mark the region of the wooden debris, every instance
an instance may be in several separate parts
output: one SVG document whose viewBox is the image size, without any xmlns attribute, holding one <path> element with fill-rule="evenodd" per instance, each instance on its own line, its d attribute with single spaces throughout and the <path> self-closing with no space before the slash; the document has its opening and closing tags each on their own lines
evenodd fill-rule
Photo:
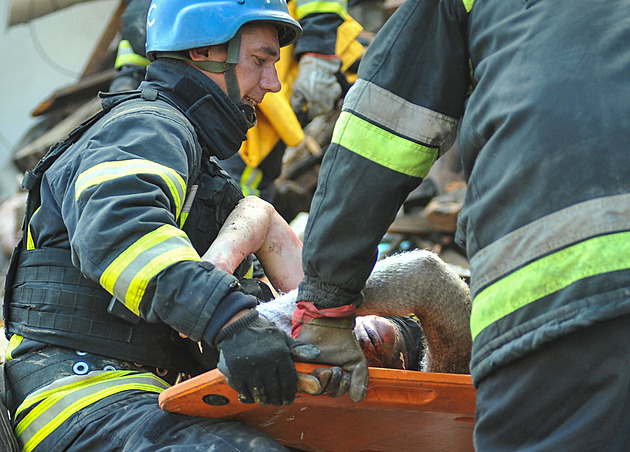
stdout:
<svg viewBox="0 0 630 452">
<path fill-rule="evenodd" d="M 449 233 L 455 233 L 457 226 L 457 221 L 458 215 L 462 208 L 466 189 L 465 185 L 449 193 L 437 196 L 431 200 L 424 210 L 424 214 L 426 218 L 429 228 L 432 230 Z"/>
<path fill-rule="evenodd" d="M 14 154 L 13 161 L 20 171 L 25 172 L 33 168 L 53 144 L 66 138 L 69 132 L 100 109 L 100 99 L 96 97 L 84 104 L 73 113 L 59 123 L 47 132 L 24 147 Z"/>
</svg>

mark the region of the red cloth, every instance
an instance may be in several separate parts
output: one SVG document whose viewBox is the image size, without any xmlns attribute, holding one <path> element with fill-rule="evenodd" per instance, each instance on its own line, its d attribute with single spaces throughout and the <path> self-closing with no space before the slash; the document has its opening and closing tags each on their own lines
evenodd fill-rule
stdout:
<svg viewBox="0 0 630 452">
<path fill-rule="evenodd" d="M 356 306 L 352 305 L 346 305 L 334 308 L 318 309 L 313 302 L 299 301 L 293 314 L 292 323 L 292 337 L 295 338 L 299 335 L 302 325 L 310 323 L 312 319 L 325 317 L 332 318 L 346 317 L 355 314 L 356 310 Z"/>
</svg>

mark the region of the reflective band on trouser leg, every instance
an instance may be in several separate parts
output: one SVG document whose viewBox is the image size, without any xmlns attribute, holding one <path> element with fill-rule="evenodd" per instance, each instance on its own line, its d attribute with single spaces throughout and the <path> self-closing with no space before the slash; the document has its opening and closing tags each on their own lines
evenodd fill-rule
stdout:
<svg viewBox="0 0 630 452">
<path fill-rule="evenodd" d="M 264 175 L 262 171 L 258 168 L 248 165 L 247 165 L 243 171 L 241 176 L 240 185 L 244 195 L 246 196 L 251 195 L 260 196 L 259 186 L 261 182 Z"/>
<path fill-rule="evenodd" d="M 150 373 L 141 373 L 126 371 L 97 371 L 81 377 L 73 376 L 63 378 L 27 397 L 17 410 L 16 417 L 23 411 L 34 405 L 34 407 L 18 424 L 15 430 L 20 442 L 24 445 L 22 452 L 28 452 L 34 449 L 68 418 L 82 409 L 111 395 L 130 390 L 146 391 L 155 393 L 159 393 L 170 386 L 158 377 Z"/>
<path fill-rule="evenodd" d="M 621 232 L 594 237 L 541 258 L 519 269 L 484 289 L 474 298 L 471 317 L 471 330 L 473 339 L 484 329 L 498 320 L 535 301 L 567 287 L 571 284 L 586 278 L 614 271 L 630 269 L 630 232 Z"/>
<path fill-rule="evenodd" d="M 140 55 L 136 54 L 133 50 L 131 43 L 127 40 L 120 40 L 118 47 L 117 56 L 115 62 L 115 68 L 118 69 L 126 65 L 134 65 L 142 67 L 145 67 L 149 65 L 150 61 L 146 58 Z"/>
<path fill-rule="evenodd" d="M 381 129 L 362 119 L 347 112 L 342 112 L 335 126 L 331 142 L 339 144 L 355 153 L 390 169 L 413 177 L 424 178 L 437 158 L 439 149 L 421 145 L 405 139 Z"/>
</svg>

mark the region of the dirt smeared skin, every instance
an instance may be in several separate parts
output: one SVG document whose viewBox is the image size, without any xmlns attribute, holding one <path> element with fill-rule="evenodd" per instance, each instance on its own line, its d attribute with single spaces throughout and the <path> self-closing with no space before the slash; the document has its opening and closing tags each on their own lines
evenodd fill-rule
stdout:
<svg viewBox="0 0 630 452">
<path fill-rule="evenodd" d="M 236 208 L 230 214 L 215 240 L 204 255 L 202 259 L 229 273 L 233 273 L 246 256 L 253 254 L 258 258 L 272 286 L 279 292 L 286 292 L 297 287 L 303 277 L 301 262 L 302 243 L 291 228 L 270 203 L 254 196 L 248 196 L 240 201 Z"/>
</svg>

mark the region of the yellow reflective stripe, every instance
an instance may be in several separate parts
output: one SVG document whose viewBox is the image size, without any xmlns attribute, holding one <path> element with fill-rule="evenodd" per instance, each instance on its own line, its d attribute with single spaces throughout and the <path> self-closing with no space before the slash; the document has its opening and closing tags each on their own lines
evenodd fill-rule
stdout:
<svg viewBox="0 0 630 452">
<path fill-rule="evenodd" d="M 150 61 L 146 58 L 140 55 L 135 53 L 131 44 L 128 40 L 120 40 L 118 47 L 117 56 L 115 62 L 115 68 L 118 69 L 125 65 L 135 65 L 145 67 L 149 65 Z"/>
<path fill-rule="evenodd" d="M 41 207 L 41 206 L 36 209 L 36 210 L 31 217 L 31 218 L 27 227 L 27 250 L 31 250 L 35 249 L 34 240 L 31 231 L 31 227 L 30 222 L 35 215 L 40 211 Z"/>
<path fill-rule="evenodd" d="M 77 389 L 89 387 L 102 382 L 118 379 L 131 373 L 133 371 L 97 371 L 84 376 L 71 376 L 60 379 L 48 385 L 43 388 L 32 393 L 24 399 L 16 411 L 15 417 L 18 417 L 20 413 L 48 397 L 59 394 L 63 391 L 67 392 Z"/>
<path fill-rule="evenodd" d="M 135 314 L 139 315 L 139 306 L 147 286 L 150 279 L 169 266 L 178 262 L 185 261 L 199 261 L 201 260 L 197 252 L 189 246 L 173 249 L 152 260 L 138 273 L 131 283 L 125 299 L 125 305 Z"/>
<path fill-rule="evenodd" d="M 600 197 L 581 202 L 548 214 L 504 235 L 481 249 L 469 258 L 470 267 L 475 270 L 470 286 L 474 298 L 478 292 L 504 276 L 542 257 L 561 249 L 594 237 L 630 230 L 630 217 L 627 206 L 630 206 L 630 193 Z"/>
<path fill-rule="evenodd" d="M 439 149 L 421 145 L 405 139 L 381 129 L 362 119 L 347 112 L 342 112 L 336 123 L 333 133 L 332 141 L 364 157 L 390 169 L 410 176 L 424 178 L 437 158 Z"/>
<path fill-rule="evenodd" d="M 202 260 L 192 246 L 186 234 L 176 227 L 169 225 L 164 225 L 142 237 L 120 254 L 106 269 L 101 276 L 100 283 L 106 290 L 124 300 L 125 306 L 139 316 L 139 305 L 149 280 L 165 268 L 179 261 Z"/>
<path fill-rule="evenodd" d="M 94 384 L 89 384 L 73 390 L 60 392 L 49 397 L 43 401 L 29 413 L 25 417 L 16 428 L 16 434 L 24 444 L 23 451 L 31 451 L 38 445 L 53 431 L 71 416 L 80 410 L 111 395 L 128 390 L 137 390 L 158 393 L 162 392 L 168 385 L 158 378 L 148 373 L 138 375 L 129 375 L 107 381 L 101 381 Z M 51 419 L 44 413 L 50 409 L 54 409 L 59 413 Z M 28 429 L 31 423 L 33 428 Z M 104 389 L 99 389 L 100 385 Z M 36 425 L 40 423 L 44 425 Z"/>
<path fill-rule="evenodd" d="M 186 197 L 180 216 L 179 221 L 179 228 L 183 228 L 193 204 L 196 197 L 196 194 L 198 189 L 198 185 L 194 184 L 190 187 L 190 190 Z"/>
<path fill-rule="evenodd" d="M 473 339 L 484 329 L 496 321 L 537 300 L 567 287 L 573 283 L 586 278 L 614 271 L 630 269 L 630 232 L 622 232 L 595 237 L 563 249 L 533 262 L 518 270 L 481 291 L 474 299 L 471 317 L 471 330 Z"/>
<path fill-rule="evenodd" d="M 296 2 L 295 15 L 297 20 L 300 20 L 307 15 L 315 13 L 333 13 L 338 15 L 345 20 L 347 13 L 347 2 L 342 0 L 338 1 L 305 0 L 299 0 Z"/>
<path fill-rule="evenodd" d="M 186 185 L 184 180 L 177 172 L 170 168 L 152 161 L 140 159 L 130 159 L 130 160 L 106 162 L 96 165 L 80 174 L 75 184 L 75 199 L 78 201 L 83 191 L 90 187 L 109 181 L 131 175 L 142 174 L 153 174 L 161 177 L 168 187 L 176 207 L 176 217 L 180 214 L 186 191 Z"/>
<path fill-rule="evenodd" d="M 375 84 L 359 78 L 346 95 L 343 105 L 344 111 L 359 112 L 362 118 L 372 124 L 377 124 L 382 128 L 390 131 L 409 140 L 446 151 L 455 138 L 459 120 L 440 113 L 409 101 Z"/>
<path fill-rule="evenodd" d="M 6 361 L 9 361 L 13 359 L 12 354 L 13 351 L 20 345 L 23 340 L 23 337 L 16 334 L 13 334 L 9 340 L 9 342 L 6 349 L 5 355 Z"/>
<path fill-rule="evenodd" d="M 252 279 L 253 277 L 254 266 L 252 265 L 251 265 L 246 273 L 243 277 L 243 278 L 248 279 Z"/>
<path fill-rule="evenodd" d="M 260 191 L 258 187 L 263 177 L 263 172 L 256 167 L 251 166 L 247 165 L 242 174 L 240 182 L 241 189 L 245 197 L 246 196 L 251 195 L 260 196 Z"/>
<path fill-rule="evenodd" d="M 189 212 L 182 212 L 182 215 L 181 213 L 179 221 L 180 223 L 180 227 L 183 227 L 186 221 L 189 214 Z"/>
<path fill-rule="evenodd" d="M 463 0 L 463 3 L 465 7 L 467 12 L 470 12 L 473 6 L 475 0 Z"/>
<path fill-rule="evenodd" d="M 35 248 L 34 241 L 32 236 L 30 224 L 29 223 L 27 230 L 27 250 L 34 250 Z"/>
</svg>

